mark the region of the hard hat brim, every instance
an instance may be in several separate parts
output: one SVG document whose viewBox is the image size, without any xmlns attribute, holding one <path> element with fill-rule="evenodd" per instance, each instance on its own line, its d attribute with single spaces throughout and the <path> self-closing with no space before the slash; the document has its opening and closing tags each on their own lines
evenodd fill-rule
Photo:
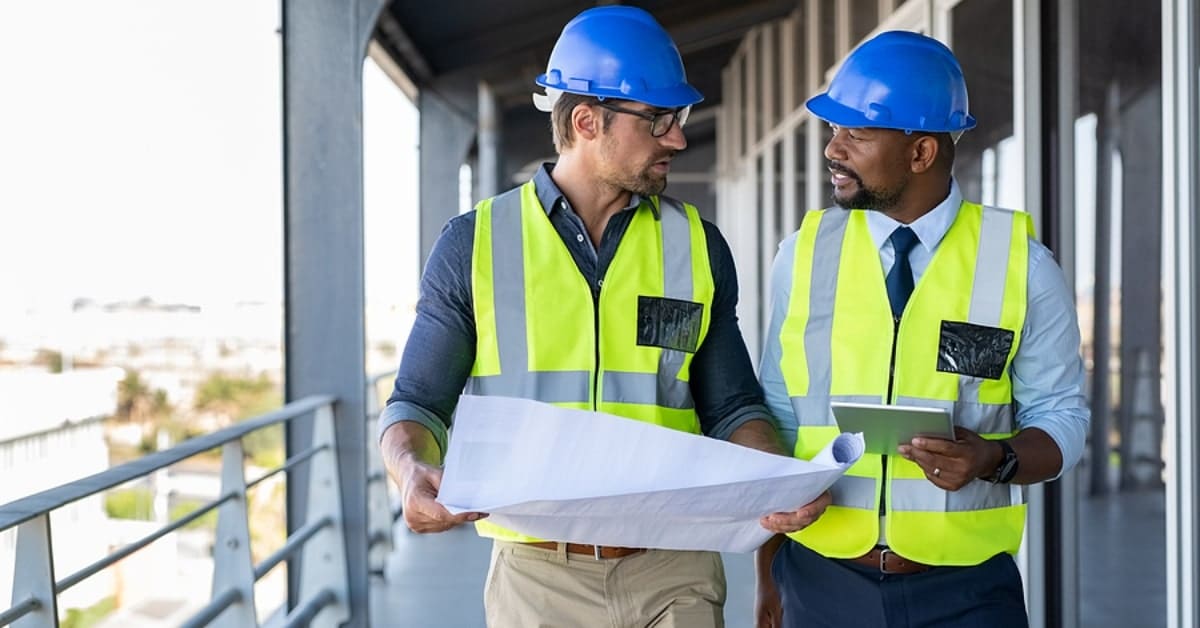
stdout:
<svg viewBox="0 0 1200 628">
<path fill-rule="evenodd" d="M 588 89 L 573 89 L 565 81 L 557 84 L 550 81 L 547 74 L 541 74 L 535 80 L 536 84 L 543 87 L 603 99 L 614 99 L 638 102 L 661 108 L 677 108 L 696 104 L 704 100 L 703 96 L 697 89 L 686 83 L 670 87 L 645 89 L 630 88 L 625 90 L 618 88 L 608 88 L 592 86 Z"/>
<path fill-rule="evenodd" d="M 965 124 L 958 126 L 952 126 L 931 124 L 923 126 L 903 125 L 880 119 L 872 119 L 858 110 L 840 103 L 825 93 L 811 97 L 806 103 L 806 108 L 818 118 L 832 124 L 847 128 L 882 128 L 907 131 L 920 131 L 932 133 L 965 131 L 976 127 L 976 119 L 970 115 L 966 116 Z"/>
</svg>

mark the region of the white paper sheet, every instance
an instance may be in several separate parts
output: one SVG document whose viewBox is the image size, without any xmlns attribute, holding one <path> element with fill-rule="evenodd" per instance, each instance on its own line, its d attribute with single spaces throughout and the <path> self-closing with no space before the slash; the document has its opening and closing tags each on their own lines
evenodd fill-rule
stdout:
<svg viewBox="0 0 1200 628">
<path fill-rule="evenodd" d="M 477 511 L 490 513 L 491 522 L 542 539 L 612 546 L 750 552 L 772 535 L 759 525 L 759 517 L 775 512 L 790 511 L 813 500 L 829 487 L 862 455 L 864 444 L 860 434 L 842 434 L 811 462 L 764 453 L 734 444 L 601 413 L 566 409 L 523 399 L 464 395 L 459 402 L 438 500 L 451 512 Z"/>
</svg>

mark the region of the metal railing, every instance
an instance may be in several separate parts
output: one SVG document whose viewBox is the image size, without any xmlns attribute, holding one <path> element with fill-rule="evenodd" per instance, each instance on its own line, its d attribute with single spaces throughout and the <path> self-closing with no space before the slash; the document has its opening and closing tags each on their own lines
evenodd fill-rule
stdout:
<svg viewBox="0 0 1200 628">
<path fill-rule="evenodd" d="M 282 626 L 335 626 L 349 618 L 347 570 L 333 414 L 334 397 L 314 396 L 293 402 L 274 412 L 184 442 L 176 446 L 76 481 L 0 506 L 0 532 L 16 527 L 16 556 L 12 606 L 0 612 L 0 627 L 15 624 L 22 628 L 58 627 L 57 597 L 70 588 L 210 512 L 217 512 L 216 534 L 212 552 L 214 565 L 211 600 L 182 625 L 190 627 L 210 626 L 243 628 L 258 625 L 253 585 L 280 562 L 301 556 L 298 598 L 294 609 L 280 619 Z M 182 518 L 168 524 L 61 579 L 55 579 L 49 515 L 58 508 L 131 481 L 218 447 L 222 450 L 221 485 L 219 496 Z M 289 486 L 289 490 L 308 490 L 304 524 L 287 538 L 282 547 L 255 566 L 252 560 L 246 491 L 277 473 L 290 471 L 300 465 L 308 465 L 308 487 Z M 282 465 L 247 483 L 245 476 L 242 438 L 254 431 L 312 417 L 312 442 L 306 450 L 292 454 Z M 391 541 L 386 478 L 372 437 L 371 506 L 372 545 L 385 560 Z M 371 388 L 367 403 L 377 403 L 377 395 Z M 384 511 L 374 514 L 379 498 Z"/>
<path fill-rule="evenodd" d="M 382 407 L 382 400 L 386 394 L 380 390 L 380 383 L 395 378 L 395 370 L 368 377 L 365 410 L 367 425 L 367 459 L 368 561 L 371 576 L 385 577 L 386 560 L 393 548 L 393 525 L 400 512 L 393 510 L 387 474 L 382 461 L 375 424 Z"/>
</svg>

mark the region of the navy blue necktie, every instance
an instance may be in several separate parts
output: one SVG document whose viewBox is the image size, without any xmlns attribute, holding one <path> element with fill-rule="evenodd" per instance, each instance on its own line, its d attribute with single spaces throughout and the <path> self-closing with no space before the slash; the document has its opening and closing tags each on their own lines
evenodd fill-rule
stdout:
<svg viewBox="0 0 1200 628">
<path fill-rule="evenodd" d="M 909 228 L 903 226 L 895 229 L 889 238 L 895 253 L 895 261 L 886 278 L 886 287 L 894 318 L 899 318 L 905 307 L 914 287 L 914 281 L 911 267 L 908 257 L 909 252 L 918 241 L 917 235 Z"/>
</svg>

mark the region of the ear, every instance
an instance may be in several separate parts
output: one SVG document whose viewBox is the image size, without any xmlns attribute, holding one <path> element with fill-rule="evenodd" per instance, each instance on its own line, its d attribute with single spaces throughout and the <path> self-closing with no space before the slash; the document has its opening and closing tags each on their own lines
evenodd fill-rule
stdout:
<svg viewBox="0 0 1200 628">
<path fill-rule="evenodd" d="M 910 169 L 915 174 L 922 174 L 929 171 L 936 163 L 939 151 L 939 144 L 937 138 L 931 135 L 922 135 L 915 140 L 911 145 L 910 156 Z"/>
<path fill-rule="evenodd" d="M 571 121 L 576 137 L 586 140 L 593 140 L 600 135 L 602 128 L 602 120 L 593 107 L 587 104 L 581 103 L 574 108 L 571 113 Z"/>
</svg>

